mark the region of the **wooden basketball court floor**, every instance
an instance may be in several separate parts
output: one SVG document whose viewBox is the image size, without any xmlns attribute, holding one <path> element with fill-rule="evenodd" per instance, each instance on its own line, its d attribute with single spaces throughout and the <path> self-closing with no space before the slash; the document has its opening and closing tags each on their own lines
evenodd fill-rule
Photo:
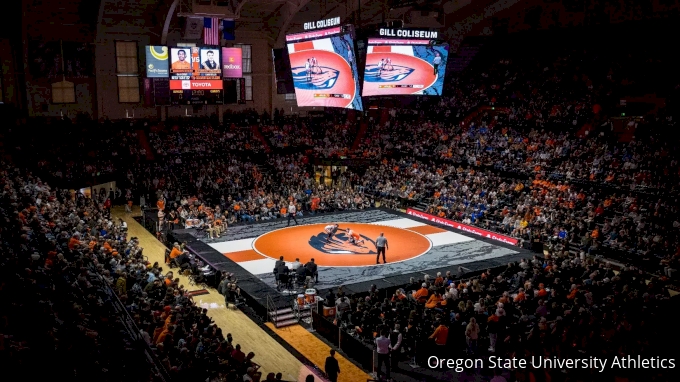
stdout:
<svg viewBox="0 0 680 382">
<path fill-rule="evenodd" d="M 222 330 L 224 334 L 231 333 L 235 342 L 241 345 L 245 352 L 253 351 L 256 355 L 254 361 L 260 364 L 264 379 L 269 372 L 283 372 L 283 379 L 289 381 L 298 381 L 304 368 L 302 362 L 242 312 L 225 307 L 224 298 L 214 289 L 208 287 L 208 294 L 194 297 L 195 303 L 208 309 L 208 314 Z M 144 249 L 144 254 L 152 262 L 164 263 L 164 255 L 166 247 L 132 217 L 141 215 L 139 207 L 134 208 L 131 214 L 125 213 L 122 207 L 113 207 L 112 212 L 112 218 L 122 218 L 128 225 L 128 237 L 139 237 L 140 244 Z M 328 354 L 331 348 L 310 333 L 300 327 L 300 330 L 290 328 L 288 332 L 295 330 L 296 336 L 304 336 L 304 341 L 299 341 L 308 345 L 304 348 L 292 345 L 297 351 L 306 356 L 307 350 L 312 346 L 316 349 L 314 353 Z M 343 368 L 339 381 L 346 382 L 365 380 L 369 378 L 367 374 L 339 354 L 336 355 Z M 190 285 L 190 281 L 187 277 L 177 274 L 185 288 L 190 291 L 203 288 Z M 316 365 L 323 370 L 323 363 Z M 311 361 L 316 363 L 317 359 L 307 358 Z M 164 271 L 170 270 L 164 266 Z"/>
</svg>

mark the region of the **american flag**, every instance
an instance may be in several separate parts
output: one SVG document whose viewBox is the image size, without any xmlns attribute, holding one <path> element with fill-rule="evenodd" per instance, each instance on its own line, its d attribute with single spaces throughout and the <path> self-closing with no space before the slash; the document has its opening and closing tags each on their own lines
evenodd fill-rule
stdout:
<svg viewBox="0 0 680 382">
<path fill-rule="evenodd" d="M 219 18 L 204 18 L 204 45 L 220 45 L 219 28 Z"/>
</svg>

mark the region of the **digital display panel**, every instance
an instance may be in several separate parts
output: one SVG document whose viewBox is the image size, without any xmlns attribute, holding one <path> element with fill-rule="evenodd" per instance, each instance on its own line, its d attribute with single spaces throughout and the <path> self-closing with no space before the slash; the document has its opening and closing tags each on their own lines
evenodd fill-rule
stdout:
<svg viewBox="0 0 680 382">
<path fill-rule="evenodd" d="M 220 80 L 222 71 L 220 49 L 216 48 L 191 47 L 187 48 L 170 48 L 170 76 L 171 80 Z"/>
<path fill-rule="evenodd" d="M 367 47 L 366 61 L 362 96 L 399 95 L 441 95 L 444 81 L 449 48 L 448 44 L 431 44 L 429 40 L 405 39 L 369 39 Z"/>
<path fill-rule="evenodd" d="M 170 69 L 171 78 L 181 80 L 187 80 L 191 79 L 193 73 L 192 60 L 192 48 L 171 48 L 170 51 L 171 66 Z"/>
<path fill-rule="evenodd" d="M 214 89 L 212 90 L 172 90 L 171 99 L 171 103 L 174 105 L 190 105 L 213 104 L 223 104 L 224 100 L 223 91 Z"/>
<path fill-rule="evenodd" d="M 322 30 L 286 36 L 293 82 L 298 106 L 336 107 L 363 110 L 356 64 L 356 58 L 353 39 L 349 33 L 343 33 L 341 28 L 333 28 L 328 30 Z"/>
</svg>

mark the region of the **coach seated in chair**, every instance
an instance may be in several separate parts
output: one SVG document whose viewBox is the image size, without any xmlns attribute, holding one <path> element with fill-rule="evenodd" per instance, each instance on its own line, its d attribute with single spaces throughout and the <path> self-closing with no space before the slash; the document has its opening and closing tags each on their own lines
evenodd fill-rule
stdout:
<svg viewBox="0 0 680 382">
<path fill-rule="evenodd" d="M 274 273 L 277 284 L 278 287 L 285 286 L 289 283 L 289 273 L 290 271 L 285 262 L 283 256 L 280 256 L 280 259 L 275 263 L 275 267 L 273 273 Z"/>
<path fill-rule="evenodd" d="M 311 260 L 305 264 L 305 268 L 307 271 L 307 276 L 314 278 L 315 282 L 319 283 L 318 282 L 318 270 L 317 265 L 315 262 L 314 258 L 311 258 Z"/>
<path fill-rule="evenodd" d="M 180 246 L 179 242 L 175 242 L 166 259 L 166 263 L 170 264 L 174 262 L 175 259 L 181 255 L 182 255 L 183 251 Z"/>
<path fill-rule="evenodd" d="M 304 286 L 306 283 L 308 274 L 307 269 L 307 268 L 303 266 L 299 266 L 295 271 L 296 283 L 297 286 Z"/>
<path fill-rule="evenodd" d="M 196 267 L 192 265 L 192 260 L 188 250 L 184 249 L 186 250 L 181 250 L 181 253 L 177 256 L 175 258 L 171 258 L 171 265 L 174 265 L 179 267 L 183 269 L 191 268 L 193 269 Z"/>
</svg>

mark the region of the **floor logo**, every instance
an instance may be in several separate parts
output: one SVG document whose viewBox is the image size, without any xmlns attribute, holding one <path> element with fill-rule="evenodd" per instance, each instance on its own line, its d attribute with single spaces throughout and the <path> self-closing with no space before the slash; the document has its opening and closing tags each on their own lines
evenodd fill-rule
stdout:
<svg viewBox="0 0 680 382">
<path fill-rule="evenodd" d="M 339 75 L 339 71 L 335 69 L 327 67 L 320 67 L 320 72 L 310 73 L 303 67 L 292 68 L 294 84 L 296 88 L 308 90 L 319 89 L 331 89 L 337 82 Z"/>
<path fill-rule="evenodd" d="M 372 254 L 376 254 L 375 243 L 372 239 L 364 235 L 359 235 L 363 241 L 355 244 L 350 241 L 349 235 L 345 232 L 338 232 L 332 239 L 328 240 L 328 235 L 324 232 L 322 232 L 309 238 L 309 245 L 319 251 L 328 254 L 358 254 L 363 255 Z"/>
<path fill-rule="evenodd" d="M 387 252 L 387 263 L 394 263 L 415 258 L 425 253 L 431 249 L 433 243 L 423 234 L 405 229 L 377 224 L 353 222 L 337 222 L 342 228 L 338 229 L 333 238 L 329 240 L 325 229 L 331 222 L 299 225 L 274 230 L 263 234 L 252 241 L 252 249 L 259 254 L 274 261 L 283 256 L 286 261 L 293 262 L 297 257 L 303 265 L 313 258 L 319 267 L 330 266 L 376 266 L 377 249 L 374 241 L 383 233 L 390 243 Z M 354 236 L 359 243 L 350 240 L 350 235 Z M 347 228 L 352 230 L 348 233 Z"/>
<path fill-rule="evenodd" d="M 414 70 L 414 69 L 403 66 L 393 66 L 393 69 L 389 70 L 379 70 L 378 65 L 367 65 L 365 72 L 364 80 L 367 82 L 392 82 L 399 81 L 409 76 Z"/>
</svg>

